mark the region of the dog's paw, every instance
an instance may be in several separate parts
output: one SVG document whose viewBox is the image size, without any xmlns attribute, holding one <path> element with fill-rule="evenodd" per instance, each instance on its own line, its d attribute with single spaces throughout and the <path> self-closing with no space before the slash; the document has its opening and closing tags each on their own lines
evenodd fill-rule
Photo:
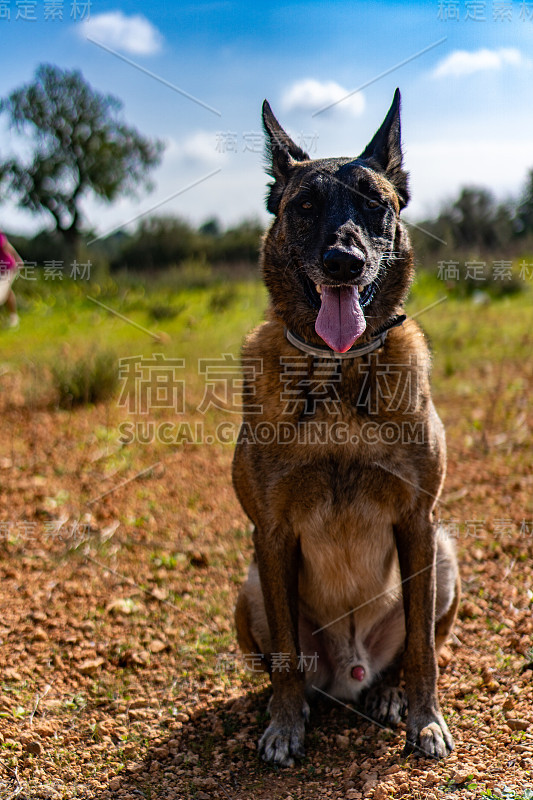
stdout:
<svg viewBox="0 0 533 800">
<path fill-rule="evenodd" d="M 434 713 L 422 722 L 413 721 L 408 723 L 407 740 L 403 755 L 408 755 L 412 753 L 419 756 L 428 758 L 439 759 L 446 757 L 454 748 L 454 742 L 447 725 L 440 713 Z"/>
<path fill-rule="evenodd" d="M 273 718 L 259 742 L 259 753 L 263 760 L 281 766 L 294 766 L 294 758 L 300 759 L 305 756 L 304 744 L 305 724 L 309 717 L 309 705 L 305 702 L 300 713 L 293 719 L 283 714 L 284 719 Z"/>
<path fill-rule="evenodd" d="M 401 689 L 397 687 L 387 686 L 378 686 L 374 689 L 370 688 L 366 694 L 362 704 L 364 713 L 370 717 L 380 725 L 394 727 L 398 725 L 406 715 L 407 711 L 407 700 L 405 692 Z"/>
</svg>

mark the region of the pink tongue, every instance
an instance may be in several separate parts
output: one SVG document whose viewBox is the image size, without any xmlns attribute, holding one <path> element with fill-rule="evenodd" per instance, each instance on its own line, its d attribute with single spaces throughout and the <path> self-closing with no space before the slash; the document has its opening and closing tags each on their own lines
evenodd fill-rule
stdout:
<svg viewBox="0 0 533 800">
<path fill-rule="evenodd" d="M 315 325 L 315 330 L 331 349 L 340 353 L 346 352 L 363 333 L 366 328 L 366 320 L 360 305 L 357 287 L 348 286 L 334 287 L 322 285 L 321 306 Z"/>
</svg>

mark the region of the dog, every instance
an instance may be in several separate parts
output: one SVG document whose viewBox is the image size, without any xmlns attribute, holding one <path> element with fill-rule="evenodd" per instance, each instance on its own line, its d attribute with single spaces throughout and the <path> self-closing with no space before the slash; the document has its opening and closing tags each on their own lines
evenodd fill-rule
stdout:
<svg viewBox="0 0 533 800">
<path fill-rule="evenodd" d="M 445 476 L 446 458 L 444 429 L 432 402 L 429 382 L 430 356 L 421 328 L 401 312 L 413 277 L 413 252 L 401 214 L 409 199 L 408 173 L 403 168 L 400 123 L 400 94 L 398 89 L 384 122 L 360 156 L 312 160 L 283 130 L 266 100 L 263 105 L 270 183 L 266 206 L 275 218 L 262 243 L 261 266 L 270 301 L 266 320 L 248 336 L 243 348 L 243 420 L 233 460 L 233 484 L 240 503 L 253 524 L 254 559 L 236 603 L 235 618 L 239 647 L 270 673 L 273 692 L 269 705 L 271 720 L 258 746 L 264 760 L 286 767 L 304 756 L 304 733 L 311 697 L 322 694 L 337 700 L 356 702 L 381 725 L 396 725 L 407 712 L 405 754 L 412 752 L 435 758 L 445 757 L 455 746 L 437 699 L 437 653 L 453 628 L 461 586 L 453 547 L 433 517 Z"/>
</svg>

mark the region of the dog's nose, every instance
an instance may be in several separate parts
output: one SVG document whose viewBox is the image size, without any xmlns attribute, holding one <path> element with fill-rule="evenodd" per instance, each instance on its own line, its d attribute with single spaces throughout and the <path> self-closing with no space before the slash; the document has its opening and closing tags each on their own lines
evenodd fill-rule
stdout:
<svg viewBox="0 0 533 800">
<path fill-rule="evenodd" d="M 355 248 L 348 251 L 335 248 L 326 251 L 323 257 L 323 264 L 326 274 L 336 280 L 344 282 L 352 282 L 361 275 L 366 262 L 363 252 Z"/>
</svg>

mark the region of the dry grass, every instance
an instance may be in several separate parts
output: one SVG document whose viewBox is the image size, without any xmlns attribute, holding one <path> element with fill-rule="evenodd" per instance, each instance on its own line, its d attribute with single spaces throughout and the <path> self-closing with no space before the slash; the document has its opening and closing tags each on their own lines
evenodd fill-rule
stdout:
<svg viewBox="0 0 533 800">
<path fill-rule="evenodd" d="M 454 330 L 448 314 L 426 319 L 435 345 L 435 398 L 448 430 L 449 464 L 442 516 L 456 531 L 465 594 L 455 637 L 443 659 L 439 687 L 443 708 L 456 740 L 456 752 L 441 764 L 399 757 L 405 731 L 381 731 L 349 709 L 319 703 L 311 718 L 305 762 L 291 770 L 277 770 L 257 761 L 256 742 L 265 725 L 269 683 L 236 663 L 232 671 L 220 670 L 220 654 L 230 663 L 237 652 L 232 623 L 232 608 L 251 553 L 250 531 L 230 486 L 231 445 L 214 444 L 120 443 L 120 423 L 137 418 L 114 401 L 64 410 L 33 406 L 16 393 L 18 374 L 14 356 L 0 385 L 13 388 L 2 412 L 0 530 L 0 666 L 0 797 L 117 799 L 228 798 L 410 798 L 499 796 L 525 798 L 533 785 L 533 672 L 520 670 L 532 659 L 533 527 L 531 446 L 533 366 L 521 355 L 532 347 L 526 315 L 519 300 L 507 330 L 506 346 L 497 351 L 498 337 L 490 338 L 497 307 L 479 311 L 457 305 Z M 185 418 L 206 423 L 209 432 L 227 415 L 213 410 L 204 417 L 193 410 L 203 397 L 197 374 L 191 375 Z M 157 424 L 170 418 L 160 409 L 141 418 Z M 452 338 L 470 334 L 463 352 Z M 471 345 L 482 322 L 487 335 Z M 209 336 L 197 348 L 209 348 Z"/>
</svg>

